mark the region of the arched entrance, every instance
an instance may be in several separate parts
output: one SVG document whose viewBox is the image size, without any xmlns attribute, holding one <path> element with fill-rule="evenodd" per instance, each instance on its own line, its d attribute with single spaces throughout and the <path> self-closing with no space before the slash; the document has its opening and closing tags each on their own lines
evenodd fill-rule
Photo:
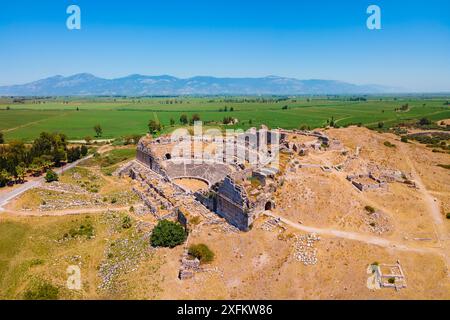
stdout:
<svg viewBox="0 0 450 320">
<path fill-rule="evenodd" d="M 273 209 L 273 205 L 271 201 L 267 201 L 269 202 L 266 202 L 265 206 L 265 210 L 268 211 Z"/>
</svg>

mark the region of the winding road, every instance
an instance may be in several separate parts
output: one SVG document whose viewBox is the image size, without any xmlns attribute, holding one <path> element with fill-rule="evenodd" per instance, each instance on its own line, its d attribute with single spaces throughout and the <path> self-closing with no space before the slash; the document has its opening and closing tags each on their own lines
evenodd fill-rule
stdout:
<svg viewBox="0 0 450 320">
<path fill-rule="evenodd" d="M 19 187 L 7 192 L 0 193 L 0 212 L 5 211 L 4 207 L 8 202 L 22 194 L 27 191 L 40 185 L 44 182 L 44 177 L 37 178 L 39 179 L 26 182 Z M 77 166 L 81 162 L 93 157 L 93 154 L 86 157 L 64 166 L 60 168 L 56 168 L 54 171 L 58 174 L 60 174 L 64 171 L 71 169 Z"/>
</svg>

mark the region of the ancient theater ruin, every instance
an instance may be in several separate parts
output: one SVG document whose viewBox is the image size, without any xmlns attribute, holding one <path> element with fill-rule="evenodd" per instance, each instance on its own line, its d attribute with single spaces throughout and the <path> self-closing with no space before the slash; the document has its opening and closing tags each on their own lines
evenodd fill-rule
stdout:
<svg viewBox="0 0 450 320">
<path fill-rule="evenodd" d="M 189 216 L 194 216 L 198 213 L 212 217 L 207 212 L 214 213 L 239 230 L 247 231 L 257 216 L 263 211 L 272 209 L 275 205 L 272 195 L 279 184 L 277 163 L 279 146 L 285 135 L 263 126 L 258 131 L 255 127 L 247 131 L 219 138 L 206 135 L 185 137 L 163 136 L 155 139 L 148 135 L 138 142 L 136 160 L 127 164 L 118 171 L 118 175 L 127 175 L 138 182 L 133 189 L 158 219 L 176 218 L 189 221 Z M 196 152 L 197 147 L 201 152 Z"/>
</svg>

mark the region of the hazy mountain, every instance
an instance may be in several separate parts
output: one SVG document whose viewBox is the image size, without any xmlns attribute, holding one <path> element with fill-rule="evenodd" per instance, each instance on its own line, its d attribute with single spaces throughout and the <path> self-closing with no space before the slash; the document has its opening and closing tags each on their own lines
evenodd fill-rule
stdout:
<svg viewBox="0 0 450 320">
<path fill-rule="evenodd" d="M 85 73 L 66 77 L 56 76 L 21 85 L 0 86 L 0 95 L 7 96 L 67 96 L 110 95 L 140 96 L 149 95 L 215 95 L 219 94 L 236 95 L 251 95 L 276 94 L 280 95 L 295 94 L 355 94 L 388 93 L 394 89 L 375 85 L 358 85 L 332 80 L 303 80 L 274 76 L 258 78 L 221 78 L 202 76 L 182 79 L 166 75 L 158 76 L 131 75 L 126 77 L 111 79 L 104 79 Z"/>
</svg>

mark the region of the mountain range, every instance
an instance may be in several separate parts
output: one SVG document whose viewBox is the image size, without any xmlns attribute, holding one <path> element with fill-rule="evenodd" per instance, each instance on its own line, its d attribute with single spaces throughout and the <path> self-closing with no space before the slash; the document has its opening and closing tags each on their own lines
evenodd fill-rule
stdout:
<svg viewBox="0 0 450 320">
<path fill-rule="evenodd" d="M 82 73 L 65 77 L 59 75 L 20 85 L 0 86 L 0 95 L 5 96 L 101 96 L 105 95 L 136 96 L 167 95 L 297 95 L 350 94 L 374 94 L 395 92 L 397 89 L 375 85 L 359 85 L 333 80 L 320 80 L 316 79 L 306 80 L 274 76 L 255 78 L 222 78 L 206 76 L 199 76 L 183 79 L 167 75 L 157 76 L 149 76 L 136 74 L 114 79 L 104 79 L 88 73 Z"/>
</svg>

